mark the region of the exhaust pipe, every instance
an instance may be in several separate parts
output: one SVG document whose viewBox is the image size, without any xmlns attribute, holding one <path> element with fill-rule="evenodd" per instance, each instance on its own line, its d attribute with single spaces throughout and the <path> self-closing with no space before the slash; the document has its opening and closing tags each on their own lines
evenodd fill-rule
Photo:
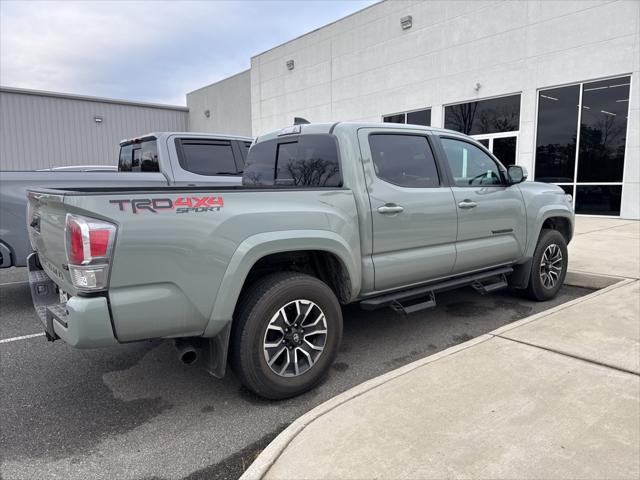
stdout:
<svg viewBox="0 0 640 480">
<path fill-rule="evenodd" d="M 192 365 L 198 360 L 200 353 L 200 348 L 196 347 L 192 341 L 184 339 L 176 339 L 175 342 L 175 346 L 177 350 L 177 355 L 179 360 L 183 363 L 187 365 Z"/>
</svg>

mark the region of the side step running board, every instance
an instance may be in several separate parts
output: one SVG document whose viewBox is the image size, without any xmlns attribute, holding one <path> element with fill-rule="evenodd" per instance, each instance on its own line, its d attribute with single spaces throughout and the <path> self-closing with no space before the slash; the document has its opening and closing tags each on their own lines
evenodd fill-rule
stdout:
<svg viewBox="0 0 640 480">
<path fill-rule="evenodd" d="M 512 267 L 502 267 L 500 268 L 448 280 L 424 286 L 387 294 L 364 300 L 359 303 L 364 310 L 375 310 L 380 308 L 389 307 L 400 313 L 408 314 L 436 306 L 435 293 L 469 285 L 482 294 L 486 294 L 508 286 L 506 276 L 514 271 Z M 485 283 L 491 279 L 493 283 Z"/>
<path fill-rule="evenodd" d="M 508 282 L 505 274 L 501 274 L 499 278 L 492 283 L 488 284 L 485 284 L 479 281 L 472 284 L 472 286 L 479 294 L 483 295 L 508 287 Z"/>
</svg>

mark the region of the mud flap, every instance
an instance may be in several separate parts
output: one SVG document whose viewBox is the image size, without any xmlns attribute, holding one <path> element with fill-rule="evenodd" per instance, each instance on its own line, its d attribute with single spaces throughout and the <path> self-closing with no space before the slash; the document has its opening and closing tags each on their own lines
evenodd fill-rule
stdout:
<svg viewBox="0 0 640 480">
<path fill-rule="evenodd" d="M 223 378 L 226 372 L 228 348 L 231 329 L 231 321 L 214 337 L 209 339 L 204 349 L 205 361 L 205 368 L 211 375 L 217 378 Z"/>
<path fill-rule="evenodd" d="M 509 286 L 514 288 L 521 289 L 526 289 L 529 283 L 532 266 L 532 259 L 529 259 L 523 263 L 513 266 L 513 273 L 509 276 L 508 280 Z"/>
</svg>

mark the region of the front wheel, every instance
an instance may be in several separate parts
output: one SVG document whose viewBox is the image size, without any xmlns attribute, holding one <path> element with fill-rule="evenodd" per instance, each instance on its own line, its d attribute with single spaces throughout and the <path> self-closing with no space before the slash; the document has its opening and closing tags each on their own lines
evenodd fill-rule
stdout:
<svg viewBox="0 0 640 480">
<path fill-rule="evenodd" d="M 337 353 L 342 335 L 342 315 L 340 305 L 333 291 L 323 282 L 313 276 L 292 272 L 282 272 L 269 275 L 257 281 L 243 296 L 235 316 L 232 330 L 230 359 L 231 365 L 245 386 L 260 396 L 271 399 L 282 399 L 294 396 L 313 388 L 327 372 Z"/>
<path fill-rule="evenodd" d="M 567 244 L 561 233 L 555 230 L 549 230 L 545 229 L 541 233 L 532 261 L 531 275 L 527 292 L 530 298 L 539 301 L 549 300 L 555 297 L 564 282 L 567 270 L 568 260 Z"/>
</svg>

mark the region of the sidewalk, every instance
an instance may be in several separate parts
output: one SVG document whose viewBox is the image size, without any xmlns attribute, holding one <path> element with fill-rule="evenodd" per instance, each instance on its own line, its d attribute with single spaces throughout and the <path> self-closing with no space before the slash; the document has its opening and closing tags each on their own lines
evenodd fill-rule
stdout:
<svg viewBox="0 0 640 480">
<path fill-rule="evenodd" d="M 339 395 L 299 418 L 272 442 L 245 473 L 244 479 L 359 478 L 635 478 L 640 477 L 640 248 L 640 222 L 611 219 L 578 218 L 576 235 L 570 247 L 570 283 L 607 288 L 512 324 L 369 381 Z"/>
</svg>

